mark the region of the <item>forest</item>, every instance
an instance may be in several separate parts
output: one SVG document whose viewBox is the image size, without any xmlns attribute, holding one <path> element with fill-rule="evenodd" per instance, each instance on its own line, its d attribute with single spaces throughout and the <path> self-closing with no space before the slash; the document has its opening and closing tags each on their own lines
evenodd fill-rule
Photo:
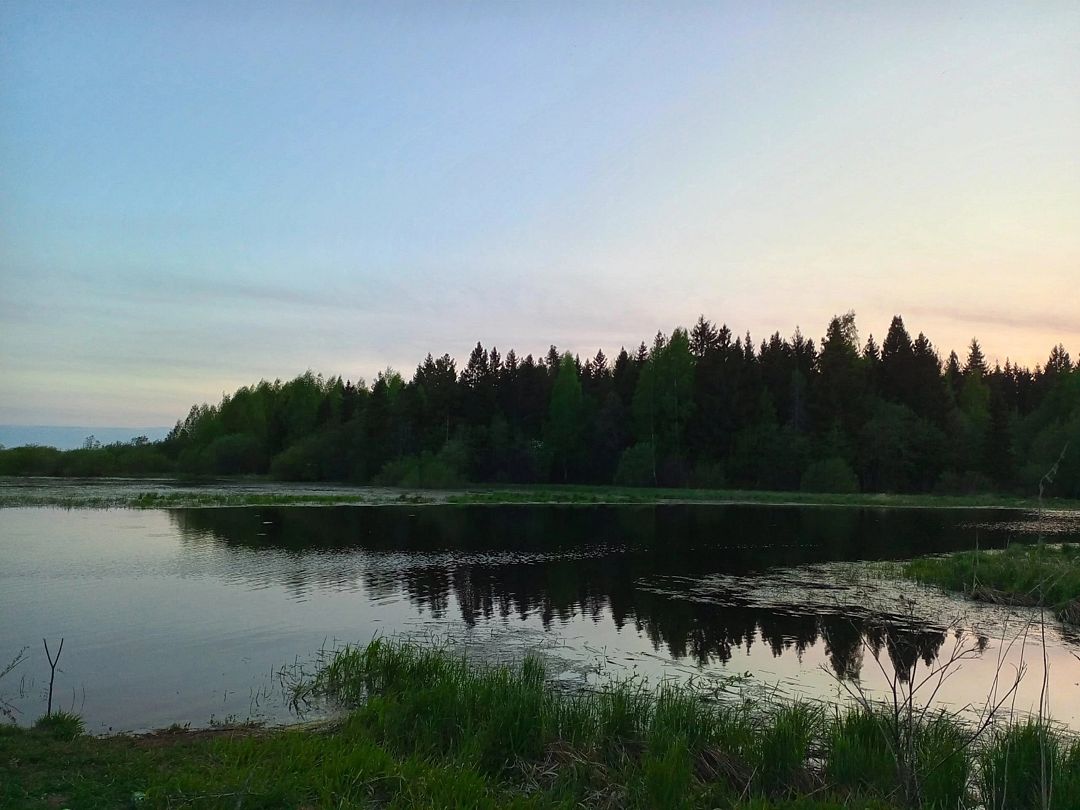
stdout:
<svg viewBox="0 0 1080 810">
<path fill-rule="evenodd" d="M 837 492 L 1038 493 L 1080 498 L 1080 368 L 1060 344 L 1033 370 L 1009 363 L 990 368 L 977 339 L 972 339 L 963 359 L 953 351 L 944 360 L 924 333 L 912 338 L 900 316 L 894 317 L 883 340 L 860 340 L 853 312 L 833 317 L 819 345 L 796 330 L 789 339 L 777 333 L 759 343 L 701 317 L 690 331 L 680 327 L 609 359 L 602 350 L 585 360 L 552 346 L 542 358 L 476 345 L 462 368 L 452 356 L 426 356 L 409 379 L 389 368 L 369 383 L 307 372 L 289 381 L 264 381 L 239 389 L 216 404 L 195 405 L 164 440 L 99 445 L 90 438 L 83 449 L 65 451 L 33 446 L 0 450 L 0 474 L 87 476 L 171 474 L 186 476 L 267 475 L 280 480 L 339 481 L 410 487 L 449 487 L 469 483 L 574 483 Z"/>
</svg>

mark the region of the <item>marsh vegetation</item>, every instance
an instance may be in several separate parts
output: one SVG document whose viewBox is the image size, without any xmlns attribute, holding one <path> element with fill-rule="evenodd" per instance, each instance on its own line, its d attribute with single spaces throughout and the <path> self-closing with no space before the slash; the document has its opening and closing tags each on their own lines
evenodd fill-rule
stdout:
<svg viewBox="0 0 1080 810">
<path fill-rule="evenodd" d="M 541 661 L 529 658 L 512 666 L 477 666 L 447 651 L 377 640 L 364 648 L 343 648 L 293 694 L 299 700 L 330 696 L 346 710 L 334 724 L 285 730 L 225 729 L 212 734 L 161 733 L 148 737 L 86 738 L 73 723 L 53 722 L 31 730 L 0 729 L 0 762 L 5 774 L 0 798 L 10 808 L 56 802 L 82 807 L 116 807 L 132 802 L 154 807 L 338 807 L 342 806 L 475 807 L 807 808 L 1075 808 L 1080 800 L 1080 743 L 1043 723 L 1027 721 L 972 727 L 943 712 L 895 718 L 886 706 L 837 710 L 807 703 L 722 705 L 686 686 L 665 685 L 651 691 L 631 682 L 611 683 L 591 692 L 568 693 L 552 686 Z"/>
<path fill-rule="evenodd" d="M 1034 545 L 1014 544 L 1003 550 L 974 550 L 917 559 L 905 564 L 903 571 L 908 577 L 967 595 L 973 599 L 1001 604 L 1046 608 L 1059 618 L 1074 624 L 1080 624 L 1080 547 L 1074 544 L 1052 545 L 1040 543 Z"/>
</svg>

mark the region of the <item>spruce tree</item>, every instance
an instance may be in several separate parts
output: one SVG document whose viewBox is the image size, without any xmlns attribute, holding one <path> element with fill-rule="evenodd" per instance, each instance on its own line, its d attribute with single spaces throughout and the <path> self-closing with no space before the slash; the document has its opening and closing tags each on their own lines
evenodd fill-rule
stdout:
<svg viewBox="0 0 1080 810">
<path fill-rule="evenodd" d="M 968 358 L 964 368 L 964 376 L 970 376 L 977 373 L 980 377 L 987 377 L 988 370 L 985 358 L 977 339 L 973 337 L 969 346 Z"/>
<path fill-rule="evenodd" d="M 582 388 L 577 365 L 573 357 L 568 352 L 563 354 L 558 364 L 549 406 L 549 414 L 545 432 L 545 440 L 552 450 L 555 469 L 559 471 L 563 482 L 568 482 L 571 468 L 580 453 L 583 423 L 583 401 Z"/>
<path fill-rule="evenodd" d="M 882 346 L 882 393 L 890 400 L 906 404 L 914 408 L 917 400 L 914 347 L 900 315 L 895 315 Z"/>
<path fill-rule="evenodd" d="M 690 347 L 695 360 L 701 360 L 709 353 L 719 348 L 719 334 L 714 326 L 702 315 L 698 320 L 690 334 Z"/>
</svg>

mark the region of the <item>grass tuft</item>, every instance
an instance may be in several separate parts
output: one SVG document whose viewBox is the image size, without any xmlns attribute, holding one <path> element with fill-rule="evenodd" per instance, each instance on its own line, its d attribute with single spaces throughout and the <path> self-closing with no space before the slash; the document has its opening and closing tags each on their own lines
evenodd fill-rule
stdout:
<svg viewBox="0 0 1080 810">
<path fill-rule="evenodd" d="M 85 725 L 80 715 L 61 710 L 48 715 L 43 715 L 34 722 L 34 730 L 48 734 L 57 739 L 64 739 L 69 740 L 85 734 Z"/>
<path fill-rule="evenodd" d="M 980 756 L 980 788 L 988 810 L 1007 808 L 1019 810 L 1075 810 L 1080 807 L 1080 742 L 1064 740 L 1045 723 L 1030 721 L 997 731 Z"/>
</svg>

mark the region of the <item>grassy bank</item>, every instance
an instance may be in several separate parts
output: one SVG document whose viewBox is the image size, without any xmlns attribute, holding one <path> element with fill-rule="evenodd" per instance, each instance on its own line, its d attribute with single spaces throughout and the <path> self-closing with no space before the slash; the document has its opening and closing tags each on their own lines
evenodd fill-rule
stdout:
<svg viewBox="0 0 1080 810">
<path fill-rule="evenodd" d="M 97 739 L 79 736 L 70 721 L 35 730 L 0 729 L 0 805 L 7 807 L 121 807 L 135 805 L 155 807 L 591 807 L 792 809 L 938 807 L 1080 808 L 1080 745 L 1037 725 L 1015 725 L 971 742 L 968 729 L 942 714 L 913 724 L 910 738 L 894 737 L 908 728 L 888 713 L 854 710 L 842 715 L 801 703 L 768 709 L 717 706 L 684 689 L 667 686 L 654 693 L 631 684 L 613 685 L 595 693 L 563 693 L 549 687 L 541 664 L 529 659 L 516 668 L 474 668 L 448 653 L 379 641 L 365 648 L 343 650 L 314 679 L 297 690 L 298 700 L 317 696 L 337 700 L 351 711 L 334 726 L 275 730 L 246 729 Z M 1041 804 L 1044 785 L 1051 791 L 1048 804 Z M 907 739 L 899 757 L 894 739 Z"/>
<path fill-rule="evenodd" d="M 12 479 L 0 479 L 0 507 L 33 506 L 59 506 L 69 508 L 142 508 L 251 506 L 398 505 L 450 504 L 455 505 L 501 505 L 526 504 L 575 505 L 628 504 L 740 504 L 926 508 L 1040 508 L 1037 499 L 999 495 L 845 494 L 774 491 L 644 488 L 576 485 L 556 486 L 479 486 L 453 490 L 402 489 L 340 486 L 311 491 L 301 486 L 252 479 L 226 480 L 201 486 L 176 482 L 172 488 L 144 489 L 137 480 L 117 479 L 115 483 L 71 484 L 63 481 Z M 1048 499 L 1044 505 L 1047 509 L 1080 512 L 1080 501 Z"/>
<path fill-rule="evenodd" d="M 1036 498 L 989 494 L 952 495 L 868 493 L 817 493 L 790 491 L 688 489 L 566 485 L 562 486 L 494 487 L 476 487 L 445 495 L 445 502 L 463 504 L 502 504 L 525 503 L 550 504 L 603 504 L 722 503 L 788 505 L 830 505 L 834 506 L 948 508 L 959 507 L 1037 509 L 1040 505 Z M 1046 499 L 1043 507 L 1057 510 L 1080 511 L 1080 501 Z"/>
<path fill-rule="evenodd" d="M 952 591 L 963 593 L 976 600 L 1015 605 L 1044 606 L 1066 621 L 1080 624 L 1080 546 L 1068 544 L 1059 546 L 1014 544 L 1002 551 L 973 551 L 917 559 L 905 564 L 902 570 L 907 577 Z"/>
</svg>

